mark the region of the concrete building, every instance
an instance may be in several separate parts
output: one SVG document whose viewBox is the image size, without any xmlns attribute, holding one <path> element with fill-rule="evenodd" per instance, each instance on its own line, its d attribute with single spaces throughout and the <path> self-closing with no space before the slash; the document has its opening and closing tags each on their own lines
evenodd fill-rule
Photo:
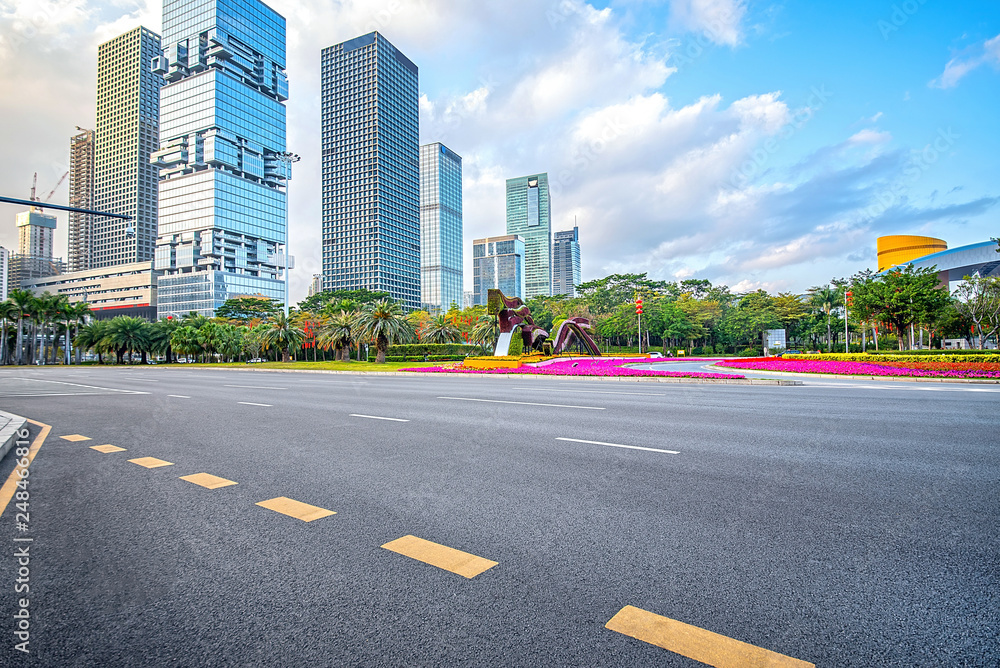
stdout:
<svg viewBox="0 0 1000 668">
<path fill-rule="evenodd" d="M 525 297 L 525 243 L 516 235 L 508 235 L 473 240 L 473 301 L 474 305 L 486 305 L 488 300 L 488 289 L 500 289 L 506 297 Z"/>
<path fill-rule="evenodd" d="M 556 232 L 553 245 L 552 258 L 553 267 L 552 272 L 553 295 L 567 295 L 571 297 L 576 297 L 576 286 L 581 283 L 581 264 L 578 227 L 574 226 L 572 230 Z"/>
<path fill-rule="evenodd" d="M 421 304 L 418 67 L 376 31 L 324 49 L 321 58 L 322 230 L 324 287 L 331 290 L 367 289 L 386 292 L 409 309 L 418 309 Z"/>
<path fill-rule="evenodd" d="M 306 295 L 310 297 L 323 291 L 323 277 L 321 273 L 319 274 L 315 274 L 314 273 Z"/>
<path fill-rule="evenodd" d="M 47 215 L 32 207 L 30 211 L 18 213 L 16 217 L 16 223 L 18 230 L 18 255 L 27 256 L 51 260 L 54 254 L 54 232 L 57 226 L 57 220 L 55 216 Z"/>
<path fill-rule="evenodd" d="M 540 295 L 548 296 L 552 294 L 552 280 L 551 261 L 552 243 L 550 197 L 547 172 L 506 180 L 506 230 L 508 235 L 517 235 L 523 240 L 525 247 L 525 291 L 521 296 L 526 300 Z"/>
<path fill-rule="evenodd" d="M 9 292 L 8 280 L 10 271 L 10 251 L 2 246 L 0 246 L 0 303 L 7 300 Z"/>
<path fill-rule="evenodd" d="M 24 289 L 32 291 L 36 296 L 46 292 L 67 296 L 70 303 L 89 302 L 93 316 L 100 320 L 121 315 L 141 317 L 151 320 L 156 320 L 156 298 L 158 273 L 152 269 L 152 261 L 94 269 L 29 280 L 23 283 Z"/>
<path fill-rule="evenodd" d="M 425 145 L 420 147 L 420 223 L 421 299 L 424 310 L 433 313 L 447 311 L 452 303 L 462 305 L 463 274 L 462 257 L 463 227 L 462 158 L 439 142 Z"/>
<path fill-rule="evenodd" d="M 229 298 L 256 294 L 285 301 L 284 248 L 287 232 L 285 183 L 290 174 L 286 145 L 286 106 L 288 84 L 285 73 L 285 19 L 259 0 L 165 0 L 163 6 L 164 56 L 154 59 L 154 71 L 167 80 L 160 92 L 160 148 L 150 159 L 160 170 L 158 235 L 155 252 L 155 269 L 163 272 L 157 291 L 158 316 L 178 316 L 193 311 L 209 317 Z"/>
<path fill-rule="evenodd" d="M 1000 253 L 997 253 L 998 243 L 991 241 L 986 241 L 923 255 L 895 266 L 912 265 L 917 268 L 936 268 L 942 285 L 948 285 L 951 291 L 966 276 L 971 276 L 977 273 L 981 276 L 1000 276 Z"/>
<path fill-rule="evenodd" d="M 465 309 L 469 308 L 475 305 L 475 291 L 463 291 L 463 295 L 462 308 Z"/>
<path fill-rule="evenodd" d="M 71 138 L 69 181 L 69 206 L 92 210 L 95 210 L 95 131 L 76 128 L 81 131 Z M 93 215 L 70 211 L 69 218 L 67 265 L 68 271 L 80 271 L 92 268 L 93 256 Z"/>
<path fill-rule="evenodd" d="M 91 220 L 90 267 L 97 268 L 152 260 L 157 232 L 157 191 L 158 171 L 150 162 L 150 155 L 158 148 L 159 130 L 159 91 L 163 80 L 151 71 L 152 61 L 161 55 L 160 36 L 145 28 L 139 27 L 98 46 L 97 105 L 96 131 L 94 138 L 94 208 L 99 211 L 129 215 L 130 220 L 95 216 Z M 71 265 L 81 264 L 71 254 Z"/>
</svg>

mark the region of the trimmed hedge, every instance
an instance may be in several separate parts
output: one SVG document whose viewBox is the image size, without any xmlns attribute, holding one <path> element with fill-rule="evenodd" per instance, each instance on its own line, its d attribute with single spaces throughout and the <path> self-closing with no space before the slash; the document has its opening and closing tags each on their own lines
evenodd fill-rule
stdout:
<svg viewBox="0 0 1000 668">
<path fill-rule="evenodd" d="M 993 353 L 976 355 L 972 359 L 967 355 L 937 352 L 935 355 L 921 354 L 910 355 L 903 353 L 888 354 L 856 353 L 798 354 L 786 354 L 782 358 L 796 360 L 872 362 L 924 362 L 971 363 L 1000 363 L 1000 354 Z"/>
<path fill-rule="evenodd" d="M 461 361 L 467 358 L 465 355 L 430 355 L 427 361 L 423 355 L 408 355 L 404 356 L 396 355 L 392 356 L 388 355 L 384 358 L 386 362 L 415 362 L 432 361 L 436 362 L 441 361 Z M 377 360 L 377 355 L 370 355 L 368 361 L 373 363 Z"/>
<path fill-rule="evenodd" d="M 422 358 L 425 354 L 433 356 L 438 355 L 449 355 L 453 356 L 458 355 L 464 356 L 482 350 L 479 346 L 468 344 L 451 343 L 447 344 L 430 344 L 419 343 L 415 344 L 408 344 L 390 345 L 387 351 L 387 356 L 419 356 Z"/>
</svg>

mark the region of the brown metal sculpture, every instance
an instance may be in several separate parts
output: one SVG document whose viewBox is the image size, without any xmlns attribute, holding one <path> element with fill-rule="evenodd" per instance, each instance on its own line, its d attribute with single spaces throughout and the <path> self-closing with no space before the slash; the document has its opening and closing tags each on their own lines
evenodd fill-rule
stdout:
<svg viewBox="0 0 1000 668">
<path fill-rule="evenodd" d="M 487 313 L 498 317 L 500 333 L 494 355 L 502 356 L 507 354 L 514 331 L 518 330 L 522 338 L 524 349 L 541 351 L 546 348 L 547 331 L 534 324 L 529 308 L 520 297 L 506 297 L 499 289 L 488 289 Z M 565 351 L 578 341 L 584 346 L 591 355 L 600 356 L 600 350 L 585 330 L 592 329 L 587 318 L 575 317 L 562 322 L 551 352 L 558 354 Z"/>
<path fill-rule="evenodd" d="M 578 341 L 582 344 L 589 354 L 593 356 L 602 356 L 596 344 L 586 331 L 592 329 L 589 320 L 581 317 L 572 317 L 563 321 L 557 331 L 552 352 L 557 355 L 569 349 Z"/>
</svg>

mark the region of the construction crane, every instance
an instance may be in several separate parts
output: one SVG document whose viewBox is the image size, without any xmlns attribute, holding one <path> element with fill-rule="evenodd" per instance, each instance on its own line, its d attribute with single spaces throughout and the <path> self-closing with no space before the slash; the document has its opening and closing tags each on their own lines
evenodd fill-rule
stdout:
<svg viewBox="0 0 1000 668">
<path fill-rule="evenodd" d="M 34 173 L 30 195 L 30 200 L 42 204 L 46 203 L 52 197 L 68 176 L 70 172 L 66 171 L 62 176 L 56 185 L 43 199 L 36 196 L 37 178 L 37 172 Z M 36 207 L 32 207 L 32 209 L 37 208 L 40 212 L 43 207 L 40 206 Z"/>
</svg>

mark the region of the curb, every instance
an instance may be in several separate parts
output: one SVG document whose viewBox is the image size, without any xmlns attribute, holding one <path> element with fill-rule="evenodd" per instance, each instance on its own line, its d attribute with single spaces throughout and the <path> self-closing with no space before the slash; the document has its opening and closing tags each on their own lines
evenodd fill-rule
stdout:
<svg viewBox="0 0 1000 668">
<path fill-rule="evenodd" d="M 12 414 L 0 411 L 0 458 L 1 460 L 12 447 L 17 439 L 18 433 L 25 425 L 27 421 L 26 418 Z"/>
<path fill-rule="evenodd" d="M 920 382 L 966 384 L 1000 384 L 1000 379 L 978 378 L 961 379 L 957 378 L 889 376 L 880 376 L 837 374 L 818 374 L 772 371 L 761 371 L 740 369 L 711 365 L 702 368 L 725 373 L 741 372 L 756 373 L 763 373 L 802 378 L 816 378 L 846 380 L 873 380 L 887 382 Z"/>
<path fill-rule="evenodd" d="M 618 377 L 596 376 L 559 376 L 535 374 L 493 374 L 431 373 L 391 371 L 380 372 L 376 371 L 346 371 L 334 370 L 239 368 L 232 367 L 213 369 L 206 367 L 197 368 L 217 371 L 230 371 L 268 373 L 302 373 L 369 376 L 429 377 L 434 376 L 457 377 L 480 377 L 487 376 L 495 378 L 523 379 L 530 378 L 539 379 L 619 381 L 624 382 L 649 382 L 699 384 L 758 385 L 787 386 L 802 386 L 804 381 L 794 380 L 748 378 L 740 379 L 687 378 L 679 377 L 652 377 L 632 376 Z"/>
</svg>

